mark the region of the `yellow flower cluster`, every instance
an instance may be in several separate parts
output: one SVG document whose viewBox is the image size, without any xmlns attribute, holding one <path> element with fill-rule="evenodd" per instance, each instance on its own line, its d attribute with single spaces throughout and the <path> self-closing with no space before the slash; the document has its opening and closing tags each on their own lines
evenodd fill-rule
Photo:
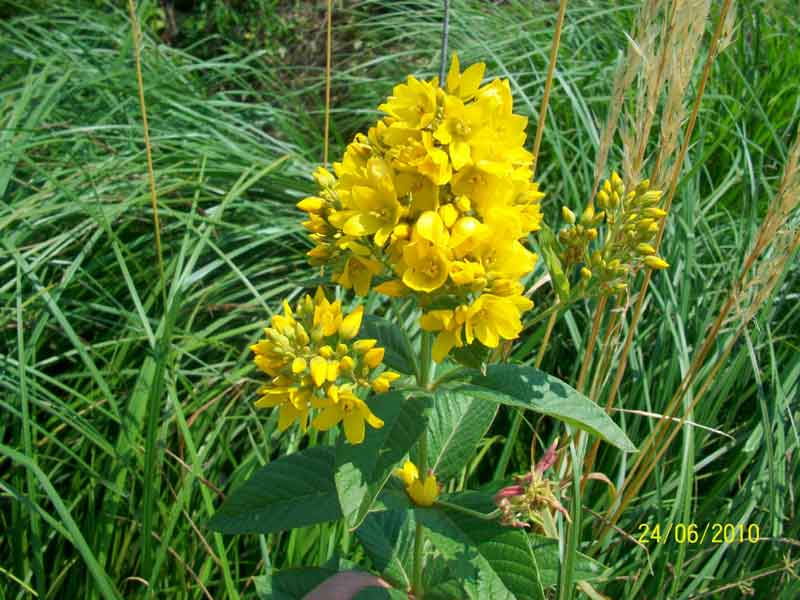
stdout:
<svg viewBox="0 0 800 600">
<path fill-rule="evenodd" d="M 312 264 L 331 267 L 334 281 L 364 296 L 378 278 L 377 292 L 392 296 L 416 294 L 421 305 L 430 309 L 421 319 L 422 328 L 438 333 L 433 351 L 434 359 L 441 362 L 452 348 L 477 341 L 489 348 L 497 347 L 501 339 L 515 339 L 522 329 L 521 314 L 533 305 L 524 295 L 520 279 L 532 271 L 537 257 L 520 243 L 541 225 L 540 199 L 544 196 L 532 180 L 532 154 L 525 149 L 527 119 L 513 113 L 509 81 L 496 79 L 482 86 L 485 65 L 479 62 L 462 71 L 455 55 L 443 90 L 437 79 L 421 81 L 410 75 L 379 108 L 386 114 L 366 135 L 359 133 L 348 147 L 341 162 L 333 164 L 335 175 L 321 168 L 314 175 L 321 189 L 319 195 L 302 200 L 297 207 L 309 214 L 305 226 L 316 246 L 309 254 Z"/>
<path fill-rule="evenodd" d="M 310 426 L 326 431 L 343 421 L 345 435 L 351 444 L 361 443 L 365 435 L 365 422 L 375 428 L 383 427 L 383 422 L 371 412 L 368 406 L 356 393 L 361 389 L 385 392 L 399 375 L 388 370 L 375 374 L 384 358 L 384 349 L 376 346 L 375 339 L 361 339 L 351 342 L 358 334 L 364 312 L 361 306 L 347 316 L 343 314 L 340 300 L 330 303 L 319 287 L 314 298 L 307 295 L 297 304 L 294 311 L 284 302 L 284 314 L 272 316 L 271 327 L 265 328 L 265 337 L 250 348 L 255 354 L 254 361 L 258 368 L 270 377 L 270 382 L 259 389 L 260 397 L 254 405 L 259 408 L 279 407 L 278 430 L 283 431 L 297 420 L 302 430 L 306 432 L 311 410 L 318 411 Z"/>
<path fill-rule="evenodd" d="M 668 213 L 657 206 L 662 195 L 661 191 L 650 189 L 649 181 L 645 180 L 628 191 L 617 173 L 613 172 L 610 179 L 606 180 L 596 198 L 597 212 L 594 203 L 589 204 L 578 219 L 570 209 L 562 206 L 562 216 L 568 225 L 559 232 L 559 240 L 563 247 L 560 259 L 565 266 L 570 267 L 583 263 L 581 278 L 587 284 L 594 279 L 599 282 L 600 292 L 605 294 L 621 292 L 627 289 L 627 277 L 630 272 L 643 265 L 653 269 L 664 269 L 669 267 L 668 263 L 657 255 L 653 244 L 662 221 Z M 605 231 L 601 245 L 593 250 L 589 249 L 591 242 L 598 238 L 598 227 L 605 222 Z"/>
<path fill-rule="evenodd" d="M 403 481 L 408 495 L 414 503 L 420 506 L 428 507 L 434 504 L 439 495 L 439 487 L 434 475 L 430 472 L 423 481 L 419 476 L 419 472 L 417 467 L 413 462 L 406 460 L 402 468 L 394 470 L 395 475 Z"/>
</svg>

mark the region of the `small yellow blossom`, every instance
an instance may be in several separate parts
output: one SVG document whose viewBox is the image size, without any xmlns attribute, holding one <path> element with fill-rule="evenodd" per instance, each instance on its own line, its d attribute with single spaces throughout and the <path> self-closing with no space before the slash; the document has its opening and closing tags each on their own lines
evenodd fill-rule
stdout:
<svg viewBox="0 0 800 600">
<path fill-rule="evenodd" d="M 363 442 L 365 435 L 365 422 L 374 428 L 382 428 L 384 424 L 382 420 L 373 414 L 365 402 L 352 393 L 352 385 L 340 386 L 334 395 L 337 396 L 336 401 L 326 407 L 311 423 L 312 427 L 325 431 L 343 422 L 345 436 L 350 444 L 359 444 Z"/>
<path fill-rule="evenodd" d="M 381 105 L 379 109 L 396 118 L 398 126 L 415 129 L 421 129 L 429 125 L 434 119 L 437 105 L 436 100 L 436 87 L 432 83 L 419 81 L 414 76 L 408 76 L 407 83 L 395 86 L 393 93 L 386 103 Z"/>
<path fill-rule="evenodd" d="M 511 297 L 502 297 L 489 294 L 483 294 L 468 308 L 465 326 L 465 336 L 467 343 L 471 343 L 476 337 L 485 347 L 494 348 L 498 346 L 500 339 L 512 340 L 517 337 L 522 329 L 522 325 L 520 317 L 522 311 L 532 307 L 532 302 L 523 296 Z"/>
<path fill-rule="evenodd" d="M 403 481 L 406 491 L 410 498 L 416 505 L 424 507 L 429 507 L 433 505 L 439 496 L 439 486 L 432 472 L 427 474 L 424 480 L 420 479 L 418 469 L 414 463 L 407 460 L 401 468 L 395 470 L 394 474 Z"/>
</svg>

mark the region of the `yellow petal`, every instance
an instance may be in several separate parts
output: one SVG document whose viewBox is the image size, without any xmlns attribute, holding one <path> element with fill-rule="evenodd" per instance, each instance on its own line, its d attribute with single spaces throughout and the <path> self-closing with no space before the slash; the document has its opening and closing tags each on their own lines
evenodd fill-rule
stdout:
<svg viewBox="0 0 800 600">
<path fill-rule="evenodd" d="M 321 387 L 325 381 L 327 376 L 327 368 L 328 363 L 326 359 L 320 356 L 316 356 L 311 359 L 310 365 L 311 375 L 316 387 Z"/>
<path fill-rule="evenodd" d="M 363 442 L 365 435 L 365 422 L 363 417 L 355 411 L 345 414 L 343 419 L 345 435 L 349 443 L 354 444 L 359 444 Z"/>
<path fill-rule="evenodd" d="M 401 297 L 410 293 L 410 290 L 399 280 L 390 280 L 380 284 L 374 288 L 375 291 L 391 297 Z"/>
<path fill-rule="evenodd" d="M 296 357 L 292 363 L 292 373 L 297 374 L 302 373 L 306 368 L 307 365 L 306 360 L 300 357 Z"/>
<path fill-rule="evenodd" d="M 460 95 L 462 99 L 467 99 L 475 95 L 483 78 L 485 70 L 485 63 L 475 63 L 466 69 L 461 76 L 460 87 Z"/>
<path fill-rule="evenodd" d="M 364 310 L 362 306 L 358 306 L 355 310 L 342 320 L 339 329 L 339 334 L 342 339 L 348 340 L 353 338 L 357 335 L 361 325 Z"/>
<path fill-rule="evenodd" d="M 312 422 L 311 426 L 321 431 L 327 431 L 339 423 L 342 418 L 342 413 L 340 409 L 334 405 L 322 411 Z"/>
<path fill-rule="evenodd" d="M 460 73 L 460 67 L 458 57 L 456 53 L 453 54 L 446 81 L 446 88 L 448 93 L 456 93 L 459 87 L 461 78 Z"/>
<path fill-rule="evenodd" d="M 452 140 L 449 146 L 450 154 L 454 170 L 459 170 L 471 163 L 471 153 L 469 144 L 467 142 Z"/>
<path fill-rule="evenodd" d="M 402 480 L 406 486 L 412 485 L 410 484 L 419 478 L 417 466 L 413 462 L 406 460 L 402 468 L 395 469 L 394 474 Z"/>
<path fill-rule="evenodd" d="M 339 373 L 340 367 L 339 361 L 335 360 L 329 360 L 327 366 L 326 379 L 330 382 L 335 382 L 338 377 Z"/>
</svg>

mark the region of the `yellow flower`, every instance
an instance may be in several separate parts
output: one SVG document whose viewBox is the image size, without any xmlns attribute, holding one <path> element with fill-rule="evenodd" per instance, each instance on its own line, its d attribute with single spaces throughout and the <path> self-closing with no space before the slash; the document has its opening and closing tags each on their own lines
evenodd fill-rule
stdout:
<svg viewBox="0 0 800 600">
<path fill-rule="evenodd" d="M 473 252 L 474 256 L 480 261 L 489 277 L 493 279 L 497 277 L 512 279 L 519 279 L 534 269 L 538 255 L 526 249 L 522 244 L 515 240 L 509 242 L 492 235 L 487 237 L 479 243 Z"/>
<path fill-rule="evenodd" d="M 467 106 L 458 98 L 449 95 L 445 97 L 444 119 L 434 133 L 434 138 L 443 144 L 447 144 L 453 168 L 459 170 L 472 162 L 470 144 L 481 136 L 484 131 L 483 125 L 487 120 L 488 116 L 480 105 L 474 104 Z"/>
<path fill-rule="evenodd" d="M 436 109 L 436 88 L 432 83 L 419 81 L 414 76 L 409 76 L 406 84 L 400 84 L 394 87 L 393 95 L 389 97 L 387 102 L 379 106 L 379 109 L 397 119 L 397 126 L 415 129 L 421 129 L 429 125 L 435 117 Z"/>
<path fill-rule="evenodd" d="M 376 246 L 383 246 L 400 218 L 401 206 L 397 199 L 391 166 L 382 158 L 371 158 L 367 163 L 368 185 L 357 185 L 352 188 L 345 209 L 333 212 L 329 218 L 331 224 L 342 229 L 346 235 L 356 237 L 372 235 Z"/>
<path fill-rule="evenodd" d="M 511 340 L 517 338 L 522 329 L 522 325 L 520 317 L 521 312 L 528 310 L 532 307 L 532 302 L 523 296 L 511 297 L 502 297 L 489 294 L 482 294 L 472 304 L 467 311 L 465 326 L 465 335 L 467 343 L 472 343 L 476 337 L 485 347 L 494 348 L 498 346 L 500 339 Z"/>
<path fill-rule="evenodd" d="M 402 468 L 395 469 L 394 474 L 403 481 L 407 493 L 413 502 L 419 506 L 428 507 L 434 504 L 439 495 L 439 487 L 434 475 L 430 473 L 425 477 L 424 481 L 420 479 L 418 469 L 414 463 L 406 460 Z"/>
<path fill-rule="evenodd" d="M 339 330 L 342 321 L 341 300 L 336 300 L 333 304 L 328 301 L 321 287 L 318 287 L 315 296 L 315 305 L 313 321 L 314 326 L 319 327 L 323 336 L 330 336 L 335 334 Z"/>
<path fill-rule="evenodd" d="M 307 395 L 301 394 L 296 387 L 262 387 L 258 392 L 262 395 L 255 403 L 256 408 L 268 408 L 279 407 L 278 431 L 285 431 L 293 422 L 298 421 L 302 431 L 306 431 L 308 425 L 309 405 Z"/>
<path fill-rule="evenodd" d="M 379 262 L 372 259 L 356 256 L 350 256 L 347 260 L 344 268 L 341 274 L 336 278 L 336 282 L 346 289 L 353 289 L 358 296 L 367 296 L 373 277 L 379 274 L 383 271 L 383 265 Z"/>
<path fill-rule="evenodd" d="M 347 316 L 343 318 L 342 322 L 339 327 L 339 333 L 340 339 L 347 340 L 354 338 L 359 333 L 364 311 L 363 306 L 359 305 L 356 309 Z"/>
<path fill-rule="evenodd" d="M 396 179 L 398 197 L 407 197 L 408 199 L 410 216 L 416 216 L 425 211 L 434 211 L 438 209 L 439 199 L 439 187 L 425 174 L 414 171 L 399 172 Z"/>
<path fill-rule="evenodd" d="M 426 331 L 439 332 L 432 347 L 432 357 L 437 362 L 442 362 L 453 347 L 462 347 L 461 330 L 466 314 L 465 310 L 460 307 L 455 310 L 440 309 L 427 312 L 420 319 L 420 327 Z"/>
<path fill-rule="evenodd" d="M 462 100 L 468 100 L 474 97 L 477 92 L 484 75 L 485 69 L 485 63 L 476 63 L 467 68 L 462 74 L 460 71 L 460 67 L 458 58 L 456 53 L 454 53 L 451 61 L 451 65 L 446 80 L 446 91 Z"/>
<path fill-rule="evenodd" d="M 403 258 L 406 265 L 406 269 L 403 275 L 402 281 L 409 289 L 425 292 L 431 292 L 439 288 L 446 282 L 448 275 L 448 262 L 445 254 L 439 247 L 424 239 L 418 239 L 417 241 L 407 244 L 403 250 Z"/>
<path fill-rule="evenodd" d="M 425 478 L 424 482 L 418 479 L 409 486 L 406 491 L 413 502 L 418 505 L 424 507 L 429 507 L 433 505 L 439 496 L 439 487 L 434 475 L 430 474 Z"/>
<path fill-rule="evenodd" d="M 437 186 L 441 186 L 449 182 L 452 176 L 452 169 L 446 153 L 442 150 L 434 146 L 433 137 L 429 132 L 423 132 L 422 137 L 423 146 L 425 150 L 424 157 L 417 166 L 419 172 L 425 175 Z"/>
<path fill-rule="evenodd" d="M 351 385 L 340 386 L 335 394 L 336 400 L 333 404 L 324 409 L 312 422 L 312 426 L 324 432 L 343 421 L 345 436 L 350 444 L 359 444 L 363 442 L 365 435 L 365 423 L 369 423 L 371 427 L 378 429 L 383 427 L 384 422 L 372 413 L 365 402 L 353 394 Z"/>
<path fill-rule="evenodd" d="M 486 285 L 486 274 L 484 268 L 480 263 L 467 261 L 455 261 L 450 263 L 450 278 L 456 285 L 460 285 L 474 287 L 481 289 Z"/>
<path fill-rule="evenodd" d="M 463 195 L 469 198 L 474 210 L 482 217 L 491 204 L 505 195 L 505 184 L 503 180 L 474 166 L 469 166 L 462 169 L 455 174 L 451 184 L 453 193 L 459 196 Z"/>
</svg>

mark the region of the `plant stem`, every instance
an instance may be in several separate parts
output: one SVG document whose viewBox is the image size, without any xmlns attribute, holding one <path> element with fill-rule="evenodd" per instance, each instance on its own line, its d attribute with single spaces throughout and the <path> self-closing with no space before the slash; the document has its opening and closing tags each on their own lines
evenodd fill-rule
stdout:
<svg viewBox="0 0 800 600">
<path fill-rule="evenodd" d="M 433 377 L 434 367 L 432 356 L 433 334 L 423 330 L 421 337 L 418 384 L 421 388 L 428 388 Z M 422 579 L 422 574 L 424 563 L 424 531 L 421 523 L 417 521 L 415 533 L 413 571 L 412 585 L 415 598 L 419 599 L 423 598 Z M 427 432 L 425 430 L 417 443 L 416 452 L 417 466 L 421 477 L 426 477 L 428 469 L 427 460 Z"/>
<path fill-rule="evenodd" d="M 484 513 L 454 504 L 444 501 L 439 500 L 435 504 L 444 508 L 462 513 L 478 519 L 490 521 L 496 520 L 501 513 L 498 509 L 489 513 Z"/>
<path fill-rule="evenodd" d="M 444 14 L 443 15 L 442 36 L 439 80 L 440 86 L 444 87 L 447 62 L 448 48 L 449 26 L 449 0 L 444 0 L 443 5 Z"/>
</svg>

